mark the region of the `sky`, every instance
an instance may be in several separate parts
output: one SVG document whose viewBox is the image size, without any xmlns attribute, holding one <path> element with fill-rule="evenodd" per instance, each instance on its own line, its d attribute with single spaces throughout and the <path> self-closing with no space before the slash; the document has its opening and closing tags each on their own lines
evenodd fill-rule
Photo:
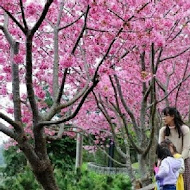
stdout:
<svg viewBox="0 0 190 190">
<path fill-rule="evenodd" d="M 3 144 L 4 141 L 7 141 L 9 137 L 4 134 L 1 132 L 0 133 L 0 145 Z"/>
<path fill-rule="evenodd" d="M 0 145 L 5 141 L 7 141 L 9 137 L 3 133 L 1 131 L 0 134 Z M 0 122 L 5 124 L 6 125 L 5 123 L 7 123 L 1 119 L 0 118 Z"/>
</svg>

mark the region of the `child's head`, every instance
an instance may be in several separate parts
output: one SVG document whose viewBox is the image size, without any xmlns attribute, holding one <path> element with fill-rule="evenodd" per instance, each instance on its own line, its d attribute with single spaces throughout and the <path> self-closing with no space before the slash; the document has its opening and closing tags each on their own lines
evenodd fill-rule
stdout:
<svg viewBox="0 0 190 190">
<path fill-rule="evenodd" d="M 173 143 L 168 139 L 166 139 L 160 143 L 162 146 L 168 147 L 170 151 L 172 154 L 173 156 L 176 152 L 177 154 L 177 150 Z"/>
<path fill-rule="evenodd" d="M 158 144 L 156 149 L 156 153 L 158 157 L 158 159 L 163 160 L 163 159 L 169 157 L 167 156 L 172 157 L 173 157 L 173 156 L 168 147 L 164 145 L 164 147 L 162 144 Z"/>
</svg>

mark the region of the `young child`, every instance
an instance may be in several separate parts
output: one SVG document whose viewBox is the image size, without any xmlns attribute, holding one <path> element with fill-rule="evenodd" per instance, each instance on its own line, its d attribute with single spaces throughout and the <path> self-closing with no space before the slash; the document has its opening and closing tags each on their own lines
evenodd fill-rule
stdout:
<svg viewBox="0 0 190 190">
<path fill-rule="evenodd" d="M 165 190 L 176 190 L 176 183 L 179 175 L 179 171 L 181 167 L 182 163 L 182 159 L 175 159 L 169 149 L 169 148 L 158 143 L 156 153 L 161 162 L 159 169 L 156 175 L 155 176 L 156 180 L 159 182 L 160 188 L 160 189 Z"/>
<path fill-rule="evenodd" d="M 179 172 L 179 176 L 177 180 L 176 186 L 176 190 L 184 190 L 184 182 L 182 173 L 183 174 L 185 170 L 185 168 L 184 161 L 181 156 L 182 155 L 178 153 L 175 146 L 174 145 L 169 139 L 165 139 L 165 140 L 161 142 L 161 145 L 167 147 L 168 147 L 174 158 L 179 159 L 183 160 L 182 161 L 182 164 L 180 169 Z"/>
</svg>

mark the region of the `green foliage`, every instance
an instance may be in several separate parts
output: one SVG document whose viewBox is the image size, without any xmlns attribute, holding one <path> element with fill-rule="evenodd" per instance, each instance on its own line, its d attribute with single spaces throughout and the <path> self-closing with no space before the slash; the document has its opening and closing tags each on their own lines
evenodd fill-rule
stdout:
<svg viewBox="0 0 190 190">
<path fill-rule="evenodd" d="M 27 165 L 27 161 L 23 153 L 19 151 L 17 147 L 15 145 L 14 147 L 10 147 L 8 150 L 4 151 L 4 156 L 6 164 L 5 167 L 1 168 L 1 173 L 3 174 L 4 178 L 1 182 L 0 189 L 3 190 L 10 190 L 8 189 L 15 190 L 36 190 L 41 189 L 38 184 L 32 172 Z M 75 154 L 75 149 L 76 145 L 75 140 L 69 137 L 65 136 L 60 140 L 48 144 L 47 149 L 50 158 L 54 166 L 56 172 L 56 168 L 59 168 L 61 172 L 62 171 L 64 172 L 68 170 L 73 170 L 74 166 Z"/>
<path fill-rule="evenodd" d="M 76 150 L 76 141 L 73 139 L 67 136 L 64 136 L 62 139 L 54 141 L 48 144 L 47 148 L 48 154 L 51 160 L 54 165 L 55 168 L 59 168 L 65 171 L 66 170 L 72 170 L 74 166 Z"/>
<path fill-rule="evenodd" d="M 27 165 L 27 161 L 23 153 L 18 151 L 18 148 L 15 146 L 13 146 L 8 149 L 9 150 L 4 150 L 4 154 L 5 164 L 6 164 L 3 170 L 4 175 L 8 176 L 12 176 L 16 175 L 16 174 L 21 172 L 24 171 L 24 165 L 25 167 Z"/>
<path fill-rule="evenodd" d="M 115 180 L 113 184 L 113 188 L 110 189 L 114 190 L 130 190 L 131 188 L 131 183 L 129 183 L 129 179 L 125 176 L 120 174 L 120 175 L 117 176 L 117 180 Z"/>
<path fill-rule="evenodd" d="M 32 172 L 28 166 L 27 166 L 23 168 L 24 172 L 16 174 L 15 176 L 10 177 L 6 177 L 0 185 L 0 189 L 3 190 L 35 190 L 41 190 L 41 189 L 36 180 Z"/>
<path fill-rule="evenodd" d="M 3 146 L 4 145 L 0 144 L 0 166 L 4 165 L 4 161 L 3 152 Z"/>
<path fill-rule="evenodd" d="M 63 174 L 62 171 L 58 170 L 55 172 L 58 183 L 59 186 L 61 190 L 87 190 L 85 189 L 94 190 L 131 190 L 131 183 L 128 176 L 124 175 L 125 174 L 115 175 L 110 175 L 98 174 L 94 172 L 88 171 L 89 170 L 83 168 L 81 171 L 79 170 L 76 172 L 68 172 Z"/>
<path fill-rule="evenodd" d="M 74 171 L 75 149 L 76 145 L 75 140 L 66 136 L 58 141 L 53 142 L 48 144 L 47 150 L 51 160 L 54 166 L 54 172 L 56 180 L 58 185 L 61 190 L 87 190 L 85 189 L 94 190 L 131 190 L 131 185 L 130 181 L 128 177 L 124 175 L 108 175 L 98 174 L 87 170 L 87 165 L 83 164 L 82 170 L 78 169 L 77 171 Z M 1 190 L 41 190 L 32 172 L 27 164 L 27 162 L 22 152 L 18 152 L 17 147 L 11 147 L 3 154 L 5 155 L 6 167 L 2 169 L 4 174 L 4 178 L 1 182 L 0 187 Z"/>
<path fill-rule="evenodd" d="M 8 189 L 15 190 L 29 190 L 27 189 L 36 190 L 41 190 L 32 172 L 27 165 L 27 161 L 23 153 L 19 151 L 19 149 L 15 146 L 13 146 L 8 149 L 9 150 L 4 150 L 5 166 L 6 167 L 1 168 L 1 172 L 3 175 L 3 180 L 1 181 L 0 188 L 2 190 L 10 190 Z"/>
</svg>

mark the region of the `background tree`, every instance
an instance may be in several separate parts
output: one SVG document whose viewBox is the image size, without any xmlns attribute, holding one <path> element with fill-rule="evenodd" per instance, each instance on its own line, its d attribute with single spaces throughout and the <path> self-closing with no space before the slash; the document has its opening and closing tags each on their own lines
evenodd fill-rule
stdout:
<svg viewBox="0 0 190 190">
<path fill-rule="evenodd" d="M 188 83 L 190 74 L 188 71 L 189 65 L 189 52 L 190 44 L 187 38 L 190 34 L 187 30 L 189 21 L 189 13 L 186 8 L 190 5 L 187 1 L 179 5 L 178 2 L 172 2 L 156 1 L 152 3 L 148 2 L 140 9 L 136 9 L 137 14 L 133 15 L 128 11 L 128 17 L 130 21 L 119 37 L 121 41 L 117 41 L 117 47 L 109 55 L 107 63 L 101 71 L 102 73 L 100 82 L 94 92 L 94 96 L 98 107 L 91 108 L 95 104 L 92 97 L 91 102 L 85 103 L 85 109 L 80 111 L 83 116 L 87 109 L 89 111 L 85 118 L 81 118 L 79 113 L 77 117 L 80 125 L 89 130 L 95 128 L 97 134 L 104 129 L 108 131 L 100 135 L 110 138 L 115 142 L 116 150 L 121 157 L 127 162 L 120 165 L 127 167 L 131 179 L 135 181 L 135 177 L 131 162 L 130 151 L 131 146 L 135 149 L 138 155 L 139 169 L 142 178 L 147 177 L 152 169 L 155 160 L 155 156 L 153 147 L 157 141 L 157 134 L 161 121 L 159 115 L 162 108 L 169 105 L 178 106 L 185 117 L 189 111 L 189 87 Z M 119 8 L 111 12 L 119 19 L 123 21 L 125 20 L 121 13 L 125 10 Z M 123 7 L 128 8 L 129 4 L 123 4 Z M 89 128 L 89 120 L 92 123 Z M 146 160 L 150 157 L 150 163 Z M 121 137 L 124 141 L 120 141 Z M 122 48 L 125 47 L 125 52 Z M 117 163 L 119 161 L 113 160 Z"/>
</svg>

